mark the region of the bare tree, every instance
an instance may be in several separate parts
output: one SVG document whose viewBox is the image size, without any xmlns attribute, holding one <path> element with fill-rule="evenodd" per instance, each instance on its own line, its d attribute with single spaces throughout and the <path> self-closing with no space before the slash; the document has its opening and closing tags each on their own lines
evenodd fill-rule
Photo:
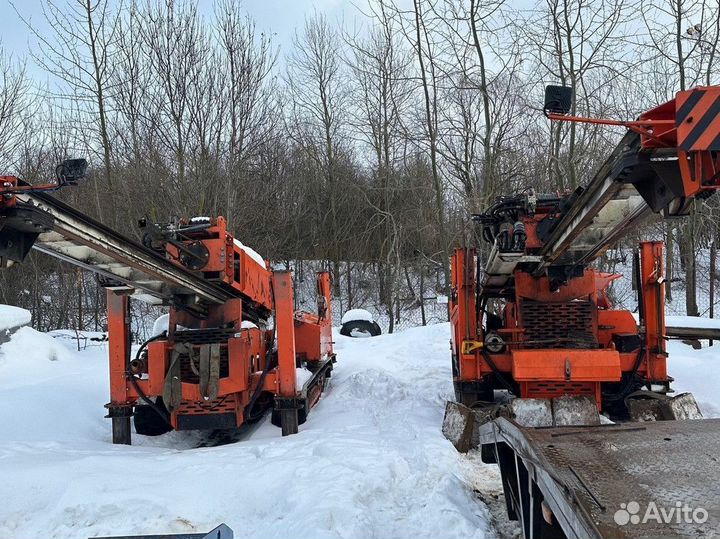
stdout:
<svg viewBox="0 0 720 539">
<path fill-rule="evenodd" d="M 624 68 L 628 66 L 623 57 L 621 36 L 624 30 L 626 8 L 625 3 L 606 0 L 545 0 L 543 9 L 539 10 L 531 20 L 525 23 L 525 34 L 539 68 L 537 76 L 541 81 L 549 79 L 572 87 L 572 104 L 570 113 L 574 115 L 581 111 L 589 113 L 591 87 L 587 82 L 596 73 L 595 82 L 603 80 L 607 83 L 615 78 L 624 76 Z M 579 130 L 591 128 L 579 127 L 576 123 L 562 124 L 554 123 L 551 128 L 552 142 L 550 149 L 549 174 L 560 188 L 575 188 L 579 185 L 578 168 L 583 155 L 578 153 Z"/>
<path fill-rule="evenodd" d="M 112 153 L 108 122 L 108 95 L 111 91 L 110 84 L 114 62 L 113 56 L 121 4 L 112 10 L 109 0 L 74 0 L 63 7 L 50 0 L 45 0 L 41 6 L 45 20 L 52 31 L 51 35 L 39 31 L 23 18 L 41 46 L 31 52 L 38 65 L 56 77 L 60 84 L 60 89 L 55 95 L 61 98 L 86 105 L 78 111 L 82 116 L 76 119 L 92 130 L 96 129 L 104 167 L 104 176 L 108 187 L 112 187 L 111 172 L 111 159 Z M 86 112 L 90 117 L 83 117 Z"/>
<path fill-rule="evenodd" d="M 441 260 L 446 290 L 450 283 L 449 244 L 446 223 L 445 190 L 440 171 L 438 147 L 439 112 L 438 108 L 439 102 L 439 75 L 436 64 L 436 48 L 431 36 L 431 32 L 425 12 L 423 0 L 413 0 L 413 4 L 411 33 L 406 29 L 405 34 L 411 42 L 416 56 L 424 101 L 424 126 L 432 174 L 432 181 L 434 189 L 437 228 L 441 247 Z"/>
<path fill-rule="evenodd" d="M 641 18 L 647 30 L 647 38 L 638 43 L 644 46 L 642 53 L 647 65 L 654 69 L 649 74 L 652 80 L 663 78 L 669 81 L 664 95 L 655 95 L 655 100 L 671 99 L 678 89 L 683 91 L 699 84 L 710 84 L 713 80 L 713 67 L 717 55 L 720 9 L 716 2 L 681 0 L 665 0 L 651 3 L 644 1 L 640 4 Z M 699 316 L 697 300 L 697 276 L 696 257 L 702 220 L 697 214 L 697 204 L 692 204 L 690 215 L 679 227 L 678 243 L 680 251 L 680 261 L 685 273 L 685 306 L 687 315 Z M 666 261 L 668 275 L 672 276 L 674 269 L 674 232 L 672 223 L 668 223 L 666 231 L 667 256 Z"/>
<path fill-rule="evenodd" d="M 322 170 L 328 205 L 328 218 L 322 225 L 329 247 L 329 254 L 332 261 L 335 291 L 339 292 L 340 280 L 340 244 L 341 240 L 337 202 L 340 195 L 339 172 L 340 135 L 346 120 L 344 116 L 347 96 L 347 87 L 342 71 L 341 39 L 337 31 L 331 27 L 324 15 L 316 14 L 306 20 L 303 33 L 295 36 L 293 51 L 288 59 L 288 69 L 286 81 L 292 100 L 291 108 L 293 131 L 295 138 L 316 161 Z M 318 211 L 323 209 L 318 204 Z"/>
<path fill-rule="evenodd" d="M 26 75 L 24 63 L 17 62 L 0 48 L 0 165 L 6 171 L 18 170 L 18 157 L 23 145 L 27 143 L 31 131 L 29 122 L 37 109 L 31 84 Z"/>
<path fill-rule="evenodd" d="M 374 210 L 369 229 L 377 223 L 378 234 L 369 234 L 369 240 L 379 244 L 379 268 L 382 284 L 380 301 L 384 306 L 390 322 L 389 331 L 394 330 L 394 319 L 393 310 L 396 287 L 384 283 L 397 283 L 399 279 L 402 228 L 395 214 L 395 201 L 399 194 L 398 176 L 396 168 L 401 158 L 405 133 L 403 122 L 411 95 L 412 87 L 409 83 L 410 69 L 412 59 L 408 51 L 403 50 L 401 41 L 397 36 L 395 25 L 384 5 L 371 6 L 371 20 L 375 25 L 364 38 L 347 38 L 351 51 L 349 63 L 353 76 L 353 122 L 359 138 L 369 146 L 374 159 L 372 191 L 365 195 L 368 205 Z"/>
<path fill-rule="evenodd" d="M 147 61 L 154 78 L 152 88 L 151 103 L 156 112 L 156 118 L 159 123 L 155 131 L 161 143 L 174 157 L 177 173 L 177 189 L 180 194 L 179 207 L 185 207 L 189 200 L 182 194 L 186 188 L 188 148 L 194 130 L 192 105 L 201 81 L 204 63 L 210 54 L 206 28 L 202 25 L 195 5 L 166 0 L 165 5 L 157 8 L 148 2 L 141 15 L 143 23 L 140 29 Z"/>
<path fill-rule="evenodd" d="M 227 143 L 231 169 L 243 174 L 252 161 L 258 159 L 268 139 L 275 134 L 278 122 L 277 100 L 273 94 L 271 84 L 278 51 L 273 50 L 271 39 L 265 34 L 257 35 L 255 24 L 249 17 L 240 15 L 240 0 L 223 0 L 216 6 L 216 29 L 221 55 L 220 72 L 224 74 L 219 82 L 224 85 L 223 100 L 227 102 L 227 113 L 223 121 L 229 120 L 229 136 Z M 236 180 L 225 183 L 225 211 L 230 223 L 235 221 L 235 208 L 239 191 Z"/>
</svg>

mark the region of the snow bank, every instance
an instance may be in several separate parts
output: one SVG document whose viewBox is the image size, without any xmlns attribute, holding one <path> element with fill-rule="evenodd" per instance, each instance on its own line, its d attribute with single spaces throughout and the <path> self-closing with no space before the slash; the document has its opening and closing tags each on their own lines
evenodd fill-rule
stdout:
<svg viewBox="0 0 720 539">
<path fill-rule="evenodd" d="M 9 341 L 0 346 L 0 369 L 16 369 L 21 377 L 26 379 L 28 371 L 37 367 L 41 372 L 47 367 L 47 363 L 52 361 L 65 360 L 72 358 L 70 351 L 64 346 L 59 343 L 50 335 L 39 332 L 29 327 L 22 327 L 13 334 Z M 0 385 L 8 381 L 1 380 Z"/>
<path fill-rule="evenodd" d="M 695 328 L 693 329 L 701 328 L 720 329 L 720 319 L 713 319 L 705 317 L 699 317 L 680 315 L 666 315 L 665 319 L 667 328 L 668 327 Z M 631 313 L 637 323 L 639 319 L 639 313 Z"/>
<path fill-rule="evenodd" d="M 666 326 L 672 327 L 695 328 L 705 328 L 720 329 L 720 319 L 712 319 L 704 317 L 680 316 L 666 316 Z"/>
<path fill-rule="evenodd" d="M 307 369 L 303 368 L 296 368 L 296 383 L 298 389 L 302 388 L 305 383 L 312 377 L 313 373 Z"/>
<path fill-rule="evenodd" d="M 720 367 L 720 343 L 697 350 L 679 341 L 668 341 L 668 372 L 675 380 L 672 386 L 675 390 L 676 395 L 686 391 L 693 393 L 704 417 L 720 417 Z"/>
<path fill-rule="evenodd" d="M 169 313 L 161 315 L 155 320 L 151 334 L 149 337 L 150 338 L 156 337 L 169 330 Z"/>
<path fill-rule="evenodd" d="M 108 398 L 106 349 L 73 350 L 74 343 L 55 340 L 28 328 L 0 350 L 0 424 L 4 432 L 0 442 L 0 497 L 0 537 L 85 537 L 105 535 L 206 531 L 225 521 L 241 537 L 312 538 L 447 538 L 478 539 L 492 535 L 487 507 L 477 501 L 462 475 L 461 458 L 440 431 L 445 401 L 453 393 L 448 352 L 449 324 L 443 324 L 363 341 L 335 335 L 338 361 L 328 390 L 297 435 L 284 438 L 267 420 L 245 441 L 220 447 L 200 448 L 198 434 L 173 432 L 155 439 L 135 435 L 133 447 L 110 444 L 110 424 L 103 408 Z M 29 372 L 19 367 L 25 364 L 36 365 Z M 50 361 L 51 347 L 58 360 Z"/>
<path fill-rule="evenodd" d="M 7 305 L 0 305 L 0 331 L 11 329 L 30 324 L 32 319 L 32 315 L 30 311 L 18 307 Z"/>
<path fill-rule="evenodd" d="M 75 343 L 22 327 L 0 350 L 0 463 L 0 537 L 88 537 L 102 535 L 200 532 L 225 521 L 241 537 L 310 538 L 447 538 L 478 539 L 493 535 L 488 508 L 474 496 L 472 488 L 488 493 L 502 491 L 496 466 L 480 464 L 475 454 L 459 455 L 440 432 L 445 400 L 453 397 L 448 346 L 449 323 L 368 339 L 355 339 L 334 335 L 338 359 L 330 387 L 297 435 L 284 438 L 267 420 L 245 441 L 220 447 L 198 448 L 203 439 L 198 433 L 170 433 L 155 439 L 134 435 L 134 446 L 113 446 L 103 405 L 108 401 L 107 344 L 77 352 Z M 720 345 L 697 351 L 674 340 L 669 345 L 669 369 L 678 391 L 693 391 L 705 415 L 720 417 Z M 498 522 L 505 522 L 504 506 L 497 504 Z"/>
<path fill-rule="evenodd" d="M 253 249 L 245 245 L 237 239 L 234 239 L 234 244 L 245 252 L 251 258 L 264 268 L 266 268 L 266 263 L 262 256 Z"/>
<path fill-rule="evenodd" d="M 373 322 L 373 318 L 372 314 L 368 311 L 364 309 L 353 309 L 346 311 L 341 320 L 341 325 L 351 321 L 357 321 L 359 320 Z"/>
<path fill-rule="evenodd" d="M 107 332 L 98 331 L 80 330 L 61 329 L 49 331 L 47 334 L 56 339 L 82 339 L 102 341 L 106 341 L 108 336 Z"/>
</svg>

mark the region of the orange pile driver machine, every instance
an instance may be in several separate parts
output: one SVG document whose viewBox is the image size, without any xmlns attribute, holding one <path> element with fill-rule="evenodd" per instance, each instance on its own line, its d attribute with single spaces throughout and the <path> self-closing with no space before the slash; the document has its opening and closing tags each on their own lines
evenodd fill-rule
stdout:
<svg viewBox="0 0 720 539">
<path fill-rule="evenodd" d="M 323 272 L 317 278 L 317 313 L 295 311 L 291 272 L 272 270 L 264 260 L 232 236 L 223 217 L 193 219 L 160 225 L 142 220 L 143 240 L 142 245 L 107 227 L 46 193 L 75 183 L 84 176 L 87 164 L 84 160 L 68 160 L 58 167 L 56 182 L 32 186 L 12 176 L 0 177 L 0 266 L 21 262 L 32 248 L 96 273 L 107 290 L 110 383 L 110 401 L 106 406 L 112 422 L 112 443 L 130 444 L 132 416 L 138 434 L 160 434 L 172 429 L 231 429 L 258 418 L 271 408 L 274 423 L 282 427 L 282 435 L 295 434 L 312 406 L 318 401 L 335 362 L 332 343 L 330 274 Z M 167 328 L 132 352 L 130 299 L 135 299 L 169 307 Z"/>
<path fill-rule="evenodd" d="M 494 400 L 494 390 L 506 390 L 517 397 L 546 399 L 567 395 L 584 395 L 594 399 L 599 409 L 614 417 L 627 416 L 628 397 L 641 390 L 663 395 L 669 392 L 672 379 L 668 374 L 665 327 L 665 283 L 663 245 L 660 241 L 643 242 L 635 256 L 635 287 L 638 293 L 639 322 L 626 310 L 612 309 L 606 289 L 617 276 L 592 269 L 591 263 L 648 216 L 658 212 L 669 218 L 686 215 L 693 199 L 711 196 L 720 185 L 720 87 L 703 87 L 678 93 L 674 99 L 642 114 L 637 121 L 626 122 L 569 116 L 571 89 L 554 86 L 546 88 L 545 113 L 553 121 L 586 122 L 627 127 L 624 137 L 587 185 L 569 194 L 542 194 L 531 191 L 499 197 L 486 212 L 475 216 L 483 239 L 489 243 L 489 255 L 480 261 L 475 248 L 457 248 L 452 258 L 452 291 L 451 306 L 453 375 L 457 400 L 465 405 Z"/>
</svg>

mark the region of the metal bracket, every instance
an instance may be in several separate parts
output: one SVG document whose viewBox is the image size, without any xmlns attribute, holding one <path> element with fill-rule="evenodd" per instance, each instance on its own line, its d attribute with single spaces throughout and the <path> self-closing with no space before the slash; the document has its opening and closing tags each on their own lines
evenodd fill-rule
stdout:
<svg viewBox="0 0 720 539">
<path fill-rule="evenodd" d="M 104 418 L 118 418 L 133 417 L 133 405 L 119 405 L 111 403 L 108 403 L 103 406 L 108 410 L 108 414 Z"/>
<path fill-rule="evenodd" d="M 470 354 L 477 350 L 484 348 L 484 343 L 480 341 L 468 340 L 463 340 L 462 343 L 462 354 L 465 355 Z"/>
<path fill-rule="evenodd" d="M 285 410 L 298 410 L 304 408 L 305 405 L 304 400 L 296 397 L 287 397 L 275 396 L 275 409 L 280 411 Z"/>
</svg>

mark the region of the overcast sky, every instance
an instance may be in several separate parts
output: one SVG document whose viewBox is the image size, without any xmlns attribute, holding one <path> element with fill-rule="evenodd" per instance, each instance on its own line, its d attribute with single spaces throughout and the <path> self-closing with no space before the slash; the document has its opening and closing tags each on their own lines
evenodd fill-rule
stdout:
<svg viewBox="0 0 720 539">
<path fill-rule="evenodd" d="M 243 7 L 256 21 L 258 30 L 265 32 L 272 32 L 275 44 L 281 48 L 281 54 L 286 53 L 290 47 L 295 30 L 302 27 L 305 17 L 315 10 L 325 13 L 331 22 L 344 21 L 351 26 L 356 23 L 356 10 L 353 5 L 364 5 L 366 0 L 281 0 L 244 0 Z M 0 39 L 6 52 L 12 53 L 16 57 L 27 57 L 28 49 L 35 44 L 26 27 L 16 13 L 10 2 L 14 3 L 16 9 L 25 18 L 31 20 L 33 25 L 42 31 L 45 27 L 41 6 L 44 0 L 0 0 L 0 20 L 4 23 Z M 200 9 L 203 13 L 212 14 L 214 0 L 199 0 Z M 30 70 L 37 74 L 30 58 L 27 63 Z M 67 0 L 54 0 L 60 7 Z"/>
</svg>

